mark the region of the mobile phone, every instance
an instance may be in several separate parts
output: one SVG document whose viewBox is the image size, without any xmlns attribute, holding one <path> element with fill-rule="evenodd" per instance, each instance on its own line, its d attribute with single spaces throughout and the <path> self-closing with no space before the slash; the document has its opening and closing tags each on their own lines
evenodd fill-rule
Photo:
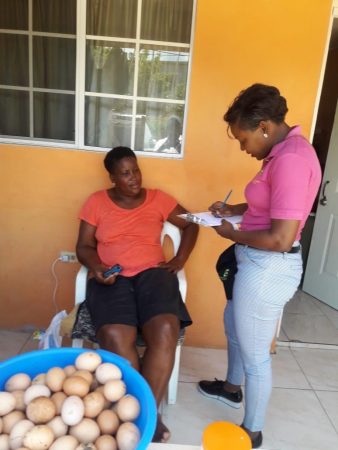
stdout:
<svg viewBox="0 0 338 450">
<path fill-rule="evenodd" d="M 118 264 L 116 264 L 109 269 L 103 273 L 103 277 L 106 278 L 115 273 L 120 273 L 122 271 L 122 267 Z"/>
</svg>

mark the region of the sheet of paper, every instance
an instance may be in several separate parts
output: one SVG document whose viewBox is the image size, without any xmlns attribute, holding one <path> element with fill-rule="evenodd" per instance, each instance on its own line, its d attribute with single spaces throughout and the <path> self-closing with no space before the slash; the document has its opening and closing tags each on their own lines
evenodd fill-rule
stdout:
<svg viewBox="0 0 338 450">
<path fill-rule="evenodd" d="M 206 212 L 182 214 L 178 216 L 181 217 L 188 221 L 204 226 L 209 227 L 221 225 L 222 220 L 225 220 L 229 222 L 233 225 L 234 229 L 238 229 L 238 225 L 242 220 L 242 216 L 240 215 L 228 217 L 217 217 L 213 216 L 211 212 L 207 211 Z"/>
</svg>

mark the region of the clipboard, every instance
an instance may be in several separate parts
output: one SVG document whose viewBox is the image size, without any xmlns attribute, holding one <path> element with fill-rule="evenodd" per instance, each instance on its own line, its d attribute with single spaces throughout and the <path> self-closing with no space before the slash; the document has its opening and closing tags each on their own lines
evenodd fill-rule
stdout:
<svg viewBox="0 0 338 450">
<path fill-rule="evenodd" d="M 238 231 L 242 219 L 242 215 L 231 216 L 223 217 L 215 217 L 211 212 L 207 211 L 206 212 L 181 214 L 178 216 L 189 222 L 195 223 L 202 226 L 209 227 L 217 226 L 221 225 L 223 219 L 232 224 L 233 228 Z"/>
</svg>

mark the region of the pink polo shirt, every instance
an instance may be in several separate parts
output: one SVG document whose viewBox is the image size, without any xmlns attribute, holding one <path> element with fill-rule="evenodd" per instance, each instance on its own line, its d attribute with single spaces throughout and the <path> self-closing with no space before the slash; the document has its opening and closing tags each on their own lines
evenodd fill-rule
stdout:
<svg viewBox="0 0 338 450">
<path fill-rule="evenodd" d="M 246 187 L 245 192 L 248 208 L 244 215 L 240 230 L 265 230 L 271 228 L 271 219 L 301 220 L 296 239 L 299 240 L 306 220 L 311 211 L 321 180 L 321 171 L 319 162 L 314 149 L 308 141 L 303 137 L 299 126 L 294 126 L 285 139 L 273 147 L 268 157 L 264 160 L 263 167 Z"/>
</svg>

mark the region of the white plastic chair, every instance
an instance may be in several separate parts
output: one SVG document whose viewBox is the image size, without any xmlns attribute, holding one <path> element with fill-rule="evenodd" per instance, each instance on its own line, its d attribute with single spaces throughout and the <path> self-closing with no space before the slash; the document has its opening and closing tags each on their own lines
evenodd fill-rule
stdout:
<svg viewBox="0 0 338 450">
<path fill-rule="evenodd" d="M 179 338 L 175 355 L 175 362 L 168 385 L 168 396 L 167 400 L 168 404 L 176 404 L 178 381 L 181 347 L 183 339 Z M 82 265 L 76 277 L 75 292 L 75 304 L 83 302 L 86 297 L 86 292 L 88 269 Z M 177 254 L 181 239 L 180 230 L 175 226 L 169 222 L 165 222 L 163 228 L 161 236 L 161 242 L 163 245 L 164 237 L 167 236 L 170 238 L 173 246 L 173 251 L 175 255 Z M 179 289 L 184 303 L 186 301 L 187 285 L 185 274 L 183 269 L 177 273 L 179 284 Z M 83 339 L 72 339 L 72 347 L 83 347 Z"/>
</svg>

